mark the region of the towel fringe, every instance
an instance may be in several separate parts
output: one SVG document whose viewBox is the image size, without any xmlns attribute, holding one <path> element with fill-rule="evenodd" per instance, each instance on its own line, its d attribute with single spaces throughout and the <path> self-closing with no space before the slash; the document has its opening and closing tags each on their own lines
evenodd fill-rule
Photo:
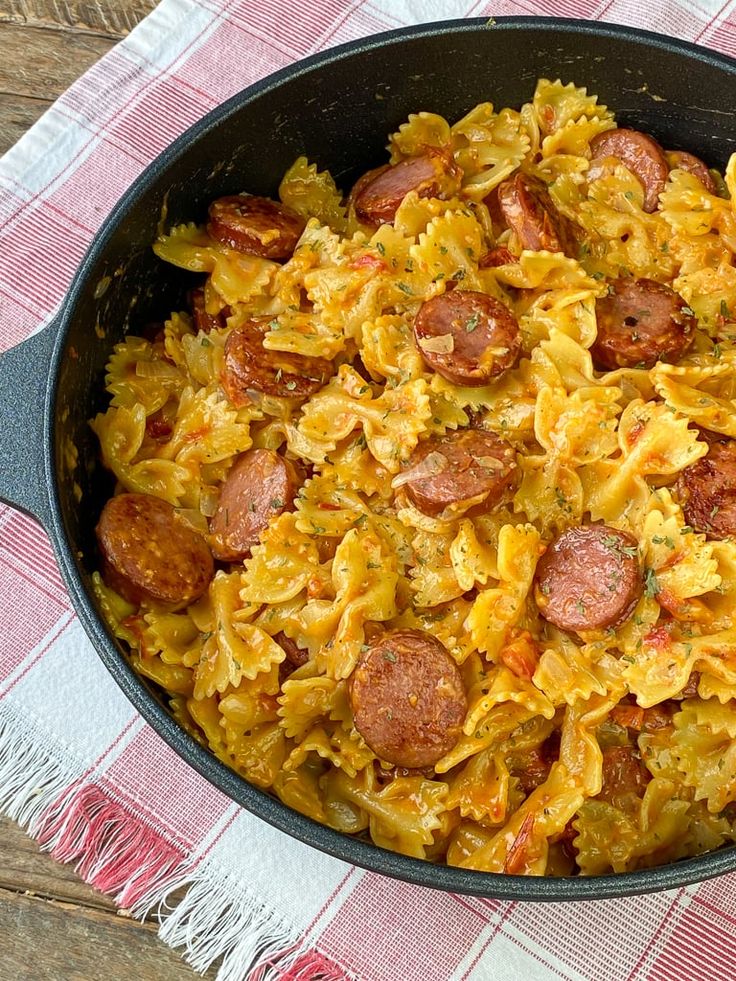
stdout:
<svg viewBox="0 0 736 981">
<path fill-rule="evenodd" d="M 184 871 L 180 880 L 171 882 L 165 896 L 157 889 L 137 903 L 132 912 L 138 917 L 154 911 L 162 923 L 159 934 L 173 948 L 183 947 L 185 958 L 195 970 L 204 973 L 215 963 L 221 961 L 216 981 L 358 981 L 353 976 L 305 943 L 300 943 L 284 919 L 257 899 L 244 884 L 212 861 L 205 859 L 194 870 Z M 167 906 L 168 895 L 184 886 L 187 891 L 174 908 Z"/>
<path fill-rule="evenodd" d="M 177 876 L 185 858 L 184 850 L 167 840 L 147 822 L 132 814 L 115 800 L 114 790 L 106 791 L 97 785 L 76 781 L 47 810 L 38 823 L 35 834 L 42 848 L 49 851 L 56 860 L 66 863 L 75 862 L 78 874 L 89 884 L 112 896 L 121 907 L 130 908 L 153 888 L 166 889 L 173 876 Z"/>
<path fill-rule="evenodd" d="M 39 744 L 23 720 L 0 703 L 0 810 L 19 824 L 31 834 L 35 836 L 38 823 L 49 806 L 71 784 L 79 769 L 71 764 L 64 765 L 50 756 L 45 747 Z"/>
<path fill-rule="evenodd" d="M 347 972 L 325 955 L 317 951 L 313 950 L 301 953 L 297 957 L 286 970 L 278 974 L 278 981 L 349 981 L 357 981 L 357 976 Z M 250 981 L 261 981 L 261 979 L 253 977 Z M 279 968 L 278 961 L 274 965 Z M 264 976 L 264 981 L 268 980 Z"/>
<path fill-rule="evenodd" d="M 21 824 L 58 862 L 75 863 L 77 872 L 88 883 L 113 897 L 116 903 L 137 918 L 153 913 L 159 921 L 159 937 L 173 948 L 183 948 L 183 957 L 201 974 L 219 961 L 218 981 L 354 981 L 358 980 L 294 933 L 287 921 L 259 900 L 246 885 L 211 858 L 188 857 L 183 847 L 166 840 L 165 836 L 116 797 L 114 789 L 79 777 L 79 765 L 59 763 L 39 741 L 39 733 L 0 703 L 0 810 Z M 169 906 L 173 892 L 186 888 L 184 896 Z"/>
</svg>

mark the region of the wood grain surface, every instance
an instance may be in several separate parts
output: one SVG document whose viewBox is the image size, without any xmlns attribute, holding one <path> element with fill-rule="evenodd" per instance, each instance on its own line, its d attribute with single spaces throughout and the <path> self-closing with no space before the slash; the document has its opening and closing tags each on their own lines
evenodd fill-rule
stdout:
<svg viewBox="0 0 736 981">
<path fill-rule="evenodd" d="M 155 921 L 142 923 L 117 910 L 111 899 L 86 885 L 69 866 L 58 863 L 45 853 L 9 819 L 0 818 L 0 981 L 192 981 L 199 977 L 180 957 L 157 938 Z M 211 981 L 217 972 L 213 969 L 204 976 Z"/>
<path fill-rule="evenodd" d="M 194 981 L 199 976 L 156 937 L 156 922 L 141 923 L 119 913 L 109 898 L 85 885 L 70 866 L 61 865 L 48 856 L 11 821 L 0 817 L 0 981 Z M 0 0 L 0 154 L 4 153 L 29 128 L 57 96 L 155 7 L 155 0 Z M 214 969 L 205 976 L 215 978 Z"/>
<path fill-rule="evenodd" d="M 155 0 L 0 0 L 0 156 L 4 153 L 67 87 L 106 52 L 156 6 Z"/>
</svg>

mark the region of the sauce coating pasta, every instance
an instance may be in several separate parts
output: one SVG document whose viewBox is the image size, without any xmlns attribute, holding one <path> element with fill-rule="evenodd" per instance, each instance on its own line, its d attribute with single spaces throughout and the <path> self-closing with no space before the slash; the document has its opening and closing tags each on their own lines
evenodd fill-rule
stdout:
<svg viewBox="0 0 736 981">
<path fill-rule="evenodd" d="M 539 875 L 602 874 L 666 863 L 736 841 L 736 543 L 732 501 L 736 491 L 736 156 L 721 175 L 688 152 L 622 126 L 585 88 L 543 79 L 520 111 L 481 103 L 456 123 L 419 111 L 389 138 L 389 160 L 340 193 L 329 174 L 300 157 L 281 180 L 278 203 L 240 193 L 211 202 L 208 223 L 174 226 L 153 245 L 158 257 L 193 274 L 190 308 L 172 313 L 155 340 L 129 336 L 114 348 L 105 378 L 111 406 L 91 422 L 118 486 L 98 525 L 104 575 L 94 577 L 101 607 L 138 671 L 161 686 L 179 723 L 244 778 L 311 818 L 407 855 L 484 871 Z M 135 505 L 135 535 L 120 517 Z"/>
</svg>

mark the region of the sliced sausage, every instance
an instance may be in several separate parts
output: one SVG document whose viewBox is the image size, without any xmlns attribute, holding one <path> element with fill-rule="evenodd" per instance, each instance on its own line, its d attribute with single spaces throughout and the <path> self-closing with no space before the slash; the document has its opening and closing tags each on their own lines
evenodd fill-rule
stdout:
<svg viewBox="0 0 736 981">
<path fill-rule="evenodd" d="M 466 386 L 483 386 L 513 365 L 522 346 L 518 321 L 505 305 L 487 294 L 474 291 L 454 290 L 435 297 L 422 304 L 414 320 L 414 332 L 416 344 L 428 366 L 451 382 Z"/>
<path fill-rule="evenodd" d="M 459 512 L 459 505 L 478 497 L 484 497 L 483 506 L 490 509 L 502 502 L 508 489 L 516 483 L 518 471 L 513 448 L 491 432 L 475 429 L 452 431 L 442 436 L 433 436 L 419 444 L 410 458 L 406 473 L 409 478 L 405 483 L 406 493 L 417 509 L 430 516 L 444 515 L 448 510 Z"/>
<path fill-rule="evenodd" d="M 644 190 L 643 211 L 650 213 L 656 211 L 659 203 L 659 196 L 664 189 L 669 173 L 669 168 L 663 149 L 652 137 L 635 130 L 619 128 L 600 133 L 592 139 L 590 145 L 591 156 L 593 160 L 608 157 L 614 157 L 620 160 L 641 184 Z M 594 175 L 589 171 L 589 177 Z"/>
<path fill-rule="evenodd" d="M 431 148 L 427 153 L 404 160 L 394 165 L 386 165 L 375 169 L 363 175 L 356 184 L 350 194 L 358 220 L 375 227 L 381 224 L 393 222 L 397 210 L 408 192 L 416 191 L 419 196 L 425 198 L 445 196 L 459 186 L 459 172 L 450 154 Z"/>
<path fill-rule="evenodd" d="M 500 206 L 499 197 L 499 185 L 496 185 L 483 200 L 483 202 L 487 208 L 491 222 L 493 232 L 497 237 L 508 227 Z"/>
<path fill-rule="evenodd" d="M 503 182 L 498 189 L 498 206 L 505 223 L 515 234 L 523 250 L 561 252 L 575 259 L 578 253 L 577 236 L 579 232 L 574 223 L 560 213 L 554 204 L 543 181 L 518 171 L 513 177 Z"/>
<path fill-rule="evenodd" d="M 304 399 L 313 394 L 329 380 L 333 371 L 331 362 L 325 359 L 308 357 L 288 352 L 280 352 L 264 348 L 263 339 L 269 328 L 269 318 L 254 318 L 243 326 L 232 330 L 226 341 L 224 351 L 224 364 L 221 382 L 229 399 L 235 407 L 246 405 L 251 401 L 249 393 L 254 391 L 273 396 Z"/>
<path fill-rule="evenodd" d="M 683 507 L 686 523 L 700 533 L 705 534 L 710 538 L 720 539 L 730 536 L 736 536 L 736 440 L 711 443 L 708 454 L 681 472 L 677 484 L 677 492 Z"/>
<path fill-rule="evenodd" d="M 608 294 L 596 300 L 597 337 L 590 350 L 596 366 L 604 370 L 635 367 L 650 368 L 658 361 L 678 361 L 693 343 L 697 319 L 686 305 L 684 299 L 668 286 L 649 279 L 620 279 L 610 282 Z"/>
<path fill-rule="evenodd" d="M 717 195 L 717 187 L 713 178 L 706 164 L 696 156 L 685 151 L 667 151 L 666 156 L 668 164 L 671 169 L 679 169 L 687 172 L 698 178 L 710 194 Z"/>
<path fill-rule="evenodd" d="M 553 542 L 537 564 L 535 596 L 540 613 L 546 620 L 565 631 L 583 631 L 616 627 L 631 614 L 643 591 L 643 585 L 636 540 L 624 532 L 602 524 L 593 524 L 568 529 Z"/>
<path fill-rule="evenodd" d="M 214 329 L 222 329 L 226 327 L 226 319 L 231 313 L 230 307 L 224 307 L 218 314 L 214 315 L 207 312 L 205 304 L 205 294 L 203 288 L 199 288 L 190 291 L 189 297 L 195 329 L 202 332 L 207 333 Z"/>
<path fill-rule="evenodd" d="M 442 643 L 431 635 L 419 630 L 394 630 L 381 635 L 365 648 L 350 679 L 349 692 L 356 728 L 379 759 L 394 765 L 414 769 L 433 765 L 452 749 L 460 736 L 467 711 L 467 697 L 459 668 Z"/>
<path fill-rule="evenodd" d="M 206 590 L 214 572 L 212 555 L 203 537 L 179 520 L 172 505 L 153 496 L 134 493 L 124 493 L 107 500 L 95 532 L 103 560 L 103 577 L 106 583 L 131 603 L 151 601 L 173 609 L 180 609 L 197 600 Z"/>
<path fill-rule="evenodd" d="M 284 260 L 291 257 L 306 224 L 303 218 L 287 207 L 268 198 L 241 194 L 218 199 L 210 205 L 207 231 L 211 237 L 235 250 L 272 260 Z"/>
<path fill-rule="evenodd" d="M 210 522 L 211 547 L 215 558 L 228 562 L 237 562 L 246 558 L 271 520 L 291 508 L 299 485 L 299 479 L 294 466 L 274 450 L 258 448 L 242 453 L 229 473 L 222 487 L 217 509 Z"/>
</svg>

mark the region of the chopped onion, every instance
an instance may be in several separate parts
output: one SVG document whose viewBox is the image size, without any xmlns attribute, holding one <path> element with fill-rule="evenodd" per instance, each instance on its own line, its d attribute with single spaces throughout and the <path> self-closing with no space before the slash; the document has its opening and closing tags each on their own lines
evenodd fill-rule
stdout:
<svg viewBox="0 0 736 981">
<path fill-rule="evenodd" d="M 137 361 L 135 372 L 138 377 L 147 378 L 155 378 L 159 377 L 164 378 L 181 378 L 181 370 L 174 365 L 164 360 L 157 359 L 150 361 Z"/>
<path fill-rule="evenodd" d="M 193 509 L 177 508 L 175 513 L 177 518 L 186 526 L 197 533 L 204 535 L 208 534 L 209 529 L 207 521 L 204 515 L 198 510 Z"/>
<path fill-rule="evenodd" d="M 215 487 L 205 485 L 201 487 L 200 496 L 200 500 L 199 509 L 202 514 L 207 517 L 212 517 L 216 512 L 219 500 L 219 494 Z"/>
<path fill-rule="evenodd" d="M 454 350 L 454 338 L 452 334 L 448 333 L 447 334 L 439 335 L 435 337 L 423 338 L 418 341 L 420 348 L 427 353 L 444 354 L 452 353 Z"/>
<path fill-rule="evenodd" d="M 414 480 L 429 478 L 437 475 L 448 469 L 449 463 L 447 458 L 444 454 L 435 451 L 430 453 L 421 461 L 413 467 L 395 476 L 392 481 L 392 488 L 396 489 Z"/>
<path fill-rule="evenodd" d="M 489 470 L 502 470 L 505 468 L 505 464 L 499 459 L 493 456 L 477 457 L 477 462 L 482 467 Z"/>
</svg>

